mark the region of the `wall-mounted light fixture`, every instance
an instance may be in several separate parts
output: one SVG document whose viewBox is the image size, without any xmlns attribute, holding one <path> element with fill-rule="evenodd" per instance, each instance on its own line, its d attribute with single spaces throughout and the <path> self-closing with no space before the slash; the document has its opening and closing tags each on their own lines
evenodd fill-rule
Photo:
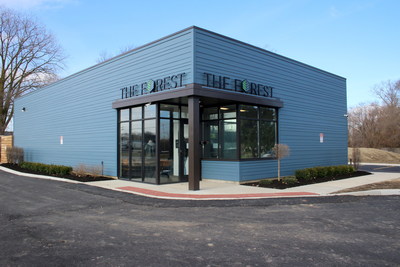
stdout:
<svg viewBox="0 0 400 267">
<path fill-rule="evenodd" d="M 24 107 L 20 110 L 23 112 L 27 111 L 26 110 L 26 108 Z"/>
</svg>

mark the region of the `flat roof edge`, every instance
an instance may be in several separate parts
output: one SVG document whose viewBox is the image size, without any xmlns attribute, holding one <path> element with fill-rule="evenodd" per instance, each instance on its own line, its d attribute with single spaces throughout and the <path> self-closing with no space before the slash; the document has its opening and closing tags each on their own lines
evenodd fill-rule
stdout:
<svg viewBox="0 0 400 267">
<path fill-rule="evenodd" d="M 23 98 L 26 96 L 49 87 L 66 80 L 85 72 L 95 68 L 101 65 L 106 64 L 111 61 L 120 57 L 122 57 L 137 50 L 139 50 L 154 44 L 175 36 L 182 33 L 193 29 L 197 27 L 195 26 L 191 26 L 186 28 L 158 39 L 155 40 L 140 46 L 134 48 L 130 50 L 110 58 L 104 61 L 83 69 L 79 71 L 69 75 L 61 79 L 43 87 L 37 89 L 33 91 L 18 97 L 17 99 Z"/>
<path fill-rule="evenodd" d="M 98 67 L 111 61 L 124 56 L 135 51 L 139 50 L 180 34 L 194 29 L 205 32 L 209 34 L 217 36 L 242 45 L 247 46 L 260 51 L 264 53 L 267 53 L 275 57 L 280 58 L 293 63 L 297 64 L 319 71 L 323 73 L 328 74 L 343 80 L 346 81 L 346 78 L 313 66 L 291 58 L 278 54 L 256 46 L 224 35 L 193 25 L 168 35 L 145 44 L 113 57 L 104 61 L 91 66 L 67 76 L 57 81 L 16 98 L 16 100 L 21 99 L 31 94 L 48 88 L 69 79 L 82 73 Z"/>
</svg>

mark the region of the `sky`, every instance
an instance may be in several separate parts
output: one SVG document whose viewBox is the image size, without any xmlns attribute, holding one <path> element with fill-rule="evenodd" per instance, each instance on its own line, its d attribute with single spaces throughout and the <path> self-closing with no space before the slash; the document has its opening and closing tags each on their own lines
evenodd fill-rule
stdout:
<svg viewBox="0 0 400 267">
<path fill-rule="evenodd" d="M 383 81 L 400 79 L 400 21 L 399 17 L 400 1 L 396 0 L 248 0 L 218 0 L 156 1 L 116 0 L 112 1 L 92 0 L 0 0 L 0 4 L 7 7 L 34 17 L 56 36 L 66 55 L 65 68 L 59 73 L 62 78 L 96 64 L 101 54 L 116 55 L 128 47 L 133 48 L 153 41 L 193 25 L 207 29 L 299 61 L 346 78 L 347 84 L 348 108 L 378 100 L 371 90 Z"/>
</svg>

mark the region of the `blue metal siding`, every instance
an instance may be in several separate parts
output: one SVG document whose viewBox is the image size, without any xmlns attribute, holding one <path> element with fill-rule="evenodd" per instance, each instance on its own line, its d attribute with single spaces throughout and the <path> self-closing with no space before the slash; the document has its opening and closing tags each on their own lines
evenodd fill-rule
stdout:
<svg viewBox="0 0 400 267">
<path fill-rule="evenodd" d="M 291 175 L 297 169 L 315 166 L 347 164 L 347 119 L 343 115 L 347 113 L 346 94 L 346 79 L 307 65 L 251 46 L 201 29 L 195 29 L 195 82 L 205 84 L 203 72 L 226 76 L 232 79 L 245 79 L 274 87 L 274 96 L 280 98 L 285 106 L 279 110 L 279 143 L 287 144 L 291 150 L 291 155 L 282 161 L 281 171 L 283 175 Z M 265 161 L 240 161 L 240 177 L 242 181 L 276 176 L 277 170 L 277 160 Z M 324 143 L 320 143 L 320 133 L 324 133 Z"/>
<path fill-rule="evenodd" d="M 54 84 L 20 98 L 15 103 L 14 131 L 15 145 L 25 148 L 26 160 L 75 166 L 80 163 L 91 165 L 99 165 L 103 160 L 105 165 L 105 174 L 116 176 L 117 164 L 117 113 L 111 107 L 111 103 L 121 97 L 120 88 L 179 73 L 185 72 L 184 83 L 204 83 L 204 72 L 227 76 L 233 79 L 245 79 L 275 87 L 274 96 L 280 98 L 285 106 L 279 110 L 279 135 L 280 143 L 288 144 L 291 150 L 291 155 L 282 161 L 282 175 L 290 175 L 297 169 L 315 166 L 345 164 L 347 160 L 347 122 L 344 116 L 346 112 L 346 82 L 343 78 L 298 62 L 198 28 L 192 28 L 157 41 L 73 75 Z M 277 160 L 231 161 L 216 161 L 202 160 L 202 178 L 238 181 L 275 177 L 277 172 Z M 324 143 L 319 142 L 319 133 L 324 133 Z M 64 144 L 60 146 L 60 136 L 64 136 Z M 26 107 L 26 112 L 21 112 L 22 107 Z"/>
<path fill-rule="evenodd" d="M 240 181 L 240 173 L 239 162 L 237 161 L 220 161 L 202 160 L 201 164 L 202 166 L 202 178 L 209 179 L 213 179 L 231 181 Z"/>
<path fill-rule="evenodd" d="M 81 163 L 88 165 L 100 165 L 103 160 L 106 175 L 117 176 L 117 111 L 112 108 L 111 103 L 121 97 L 120 88 L 175 74 L 185 72 L 184 83 L 192 83 L 193 78 L 193 57 L 192 52 L 193 46 L 192 33 L 190 29 L 175 35 L 168 37 L 80 72 L 20 98 L 15 101 L 14 132 L 15 137 L 14 144 L 25 149 L 25 158 L 29 161 L 68 165 L 73 167 Z M 60 136 L 64 137 L 64 144 L 60 145 Z M 26 112 L 21 112 L 22 107 L 26 107 Z"/>
<path fill-rule="evenodd" d="M 244 181 L 260 179 L 268 178 L 273 177 L 277 177 L 277 161 L 275 160 L 256 160 L 254 161 L 241 161 L 240 164 L 240 181 Z"/>
</svg>

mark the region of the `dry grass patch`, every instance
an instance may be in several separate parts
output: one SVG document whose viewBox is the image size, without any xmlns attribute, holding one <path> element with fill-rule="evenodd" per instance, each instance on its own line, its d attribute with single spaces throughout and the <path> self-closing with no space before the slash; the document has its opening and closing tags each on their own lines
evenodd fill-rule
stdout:
<svg viewBox="0 0 400 267">
<path fill-rule="evenodd" d="M 395 153 L 373 148 L 359 148 L 360 150 L 360 162 L 365 163 L 383 163 L 400 164 L 400 153 Z M 348 147 L 348 151 L 349 159 L 351 158 L 353 153 L 353 149 Z"/>
<path fill-rule="evenodd" d="M 83 177 L 84 176 L 90 176 L 97 177 L 102 176 L 102 166 L 98 165 L 99 166 L 91 166 L 83 164 L 80 164 L 73 168 L 73 172 L 75 175 Z"/>
<path fill-rule="evenodd" d="M 333 194 L 340 193 L 344 193 L 362 191 L 374 190 L 385 189 L 400 189 L 400 178 L 397 178 L 397 179 L 381 182 L 369 184 L 364 185 L 350 188 L 342 190 L 332 193 Z"/>
</svg>

